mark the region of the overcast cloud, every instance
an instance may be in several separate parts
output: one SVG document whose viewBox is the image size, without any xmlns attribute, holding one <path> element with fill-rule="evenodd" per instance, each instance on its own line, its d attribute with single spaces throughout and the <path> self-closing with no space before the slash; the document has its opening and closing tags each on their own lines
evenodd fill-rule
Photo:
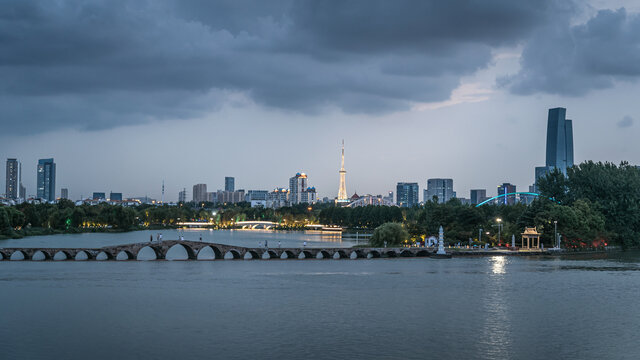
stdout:
<svg viewBox="0 0 640 360">
<path fill-rule="evenodd" d="M 335 197 L 338 188 L 339 142 L 345 138 L 348 193 L 382 193 L 393 190 L 397 181 L 417 181 L 422 189 L 428 177 L 452 177 L 458 196 L 467 197 L 469 188 L 487 188 L 490 195 L 505 180 L 526 191 L 533 181 L 534 167 L 543 165 L 547 109 L 563 105 L 574 122 L 575 160 L 626 160 L 640 165 L 640 128 L 633 123 L 640 115 L 640 83 L 640 6 L 636 1 L 616 0 L 564 1 L 557 0 L 355 1 L 61 0 L 5 0 L 0 7 L 0 157 L 16 157 L 24 163 L 24 180 L 29 196 L 35 192 L 35 165 L 38 158 L 54 157 L 58 165 L 58 188 L 69 187 L 73 199 L 94 191 L 123 191 L 127 197 L 146 194 L 159 198 L 161 181 L 166 180 L 168 199 L 176 200 L 178 191 L 205 182 L 215 191 L 225 176 L 236 176 L 238 186 L 249 190 L 287 186 L 287 177 L 304 170 L 321 195 Z"/>
<path fill-rule="evenodd" d="M 561 7 L 551 1 L 529 2 L 508 1 L 342 1 L 221 1 L 46 1 L 10 1 L 4 5 L 0 17 L 0 78 L 0 103 L 7 117 L 21 121 L 4 127 L 6 133 L 24 134 L 66 127 L 91 130 L 163 119 L 194 118 L 214 109 L 236 92 L 261 105 L 307 113 L 319 113 L 328 108 L 337 108 L 344 112 L 376 114 L 407 109 L 414 103 L 445 101 L 460 83 L 460 79 L 488 66 L 492 59 L 492 48 L 517 45 L 537 30 L 570 13 L 571 7 Z"/>
</svg>

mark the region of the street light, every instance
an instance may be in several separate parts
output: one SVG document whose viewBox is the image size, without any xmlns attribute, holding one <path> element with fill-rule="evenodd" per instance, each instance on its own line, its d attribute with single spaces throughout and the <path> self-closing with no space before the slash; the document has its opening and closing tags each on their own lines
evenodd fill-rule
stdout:
<svg viewBox="0 0 640 360">
<path fill-rule="evenodd" d="M 501 218 L 497 218 L 496 220 L 498 223 L 498 244 L 501 245 L 501 236 L 502 220 Z"/>
<path fill-rule="evenodd" d="M 554 244 L 556 248 L 559 248 L 558 240 L 557 229 L 557 220 L 554 220 L 554 230 L 555 242 Z"/>
<path fill-rule="evenodd" d="M 479 233 L 478 242 L 481 242 L 481 238 L 483 229 L 481 228 L 479 228 Z"/>
</svg>

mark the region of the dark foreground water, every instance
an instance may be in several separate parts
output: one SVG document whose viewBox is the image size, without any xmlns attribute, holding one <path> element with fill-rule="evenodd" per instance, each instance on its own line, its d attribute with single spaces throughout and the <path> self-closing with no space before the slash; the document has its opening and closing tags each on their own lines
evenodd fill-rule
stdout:
<svg viewBox="0 0 640 360">
<path fill-rule="evenodd" d="M 399 359 L 638 359 L 640 355 L 640 256 L 627 255 L 622 259 L 578 260 L 509 258 L 503 257 L 441 260 L 431 259 L 318 260 L 178 262 L 0 262 L 0 359 Z"/>
</svg>

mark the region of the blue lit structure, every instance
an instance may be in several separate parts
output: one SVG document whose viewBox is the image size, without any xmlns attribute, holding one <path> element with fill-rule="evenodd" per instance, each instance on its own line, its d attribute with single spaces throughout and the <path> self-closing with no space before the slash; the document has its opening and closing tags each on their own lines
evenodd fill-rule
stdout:
<svg viewBox="0 0 640 360">
<path fill-rule="evenodd" d="M 527 192 L 511 192 L 513 193 L 509 193 L 501 194 L 486 200 L 476 205 L 475 207 L 478 207 L 492 201 L 501 197 L 504 197 L 512 195 L 519 195 L 521 194 L 535 196 L 539 196 L 541 195 L 537 193 Z"/>
</svg>

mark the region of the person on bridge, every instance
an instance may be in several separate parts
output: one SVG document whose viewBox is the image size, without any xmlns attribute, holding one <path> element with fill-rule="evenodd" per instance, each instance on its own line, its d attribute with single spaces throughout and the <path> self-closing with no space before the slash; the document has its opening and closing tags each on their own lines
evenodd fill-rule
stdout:
<svg viewBox="0 0 640 360">
<path fill-rule="evenodd" d="M 303 247 L 306 248 L 307 243 L 305 240 L 303 243 Z"/>
<path fill-rule="evenodd" d="M 278 248 L 281 248 L 281 241 L 278 241 Z"/>
</svg>

